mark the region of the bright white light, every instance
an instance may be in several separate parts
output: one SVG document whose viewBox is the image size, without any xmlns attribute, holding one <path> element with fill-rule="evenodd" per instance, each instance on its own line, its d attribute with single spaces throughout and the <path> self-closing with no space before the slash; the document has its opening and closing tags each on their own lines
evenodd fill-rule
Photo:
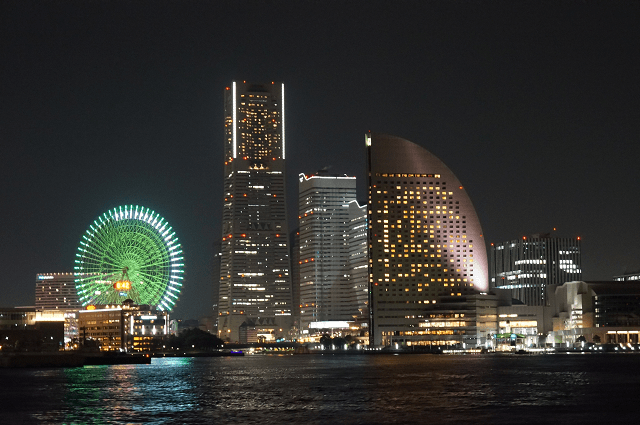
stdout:
<svg viewBox="0 0 640 425">
<path fill-rule="evenodd" d="M 282 83 L 281 92 L 281 106 L 282 110 L 281 115 L 282 119 L 281 120 L 282 144 L 282 159 L 285 159 L 285 109 L 284 88 L 284 83 Z"/>
<path fill-rule="evenodd" d="M 232 131 L 233 145 L 233 158 L 236 158 L 237 153 L 236 150 L 237 137 L 236 130 L 237 126 L 236 107 L 236 85 L 235 80 L 232 84 L 232 106 L 233 110 L 232 115 L 232 123 L 233 127 Z"/>
</svg>

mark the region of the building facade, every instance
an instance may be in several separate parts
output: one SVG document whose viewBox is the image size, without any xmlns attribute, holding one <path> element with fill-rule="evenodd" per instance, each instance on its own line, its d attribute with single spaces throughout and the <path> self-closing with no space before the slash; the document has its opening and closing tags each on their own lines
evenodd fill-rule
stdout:
<svg viewBox="0 0 640 425">
<path fill-rule="evenodd" d="M 553 320 L 552 329 L 549 329 L 547 343 L 562 347 L 571 347 L 576 345 L 582 340 L 587 343 L 619 345 L 619 349 L 630 348 L 629 344 L 640 344 L 640 282 L 592 282 L 576 281 L 550 287 L 553 292 L 551 299 L 551 313 Z"/>
<path fill-rule="evenodd" d="M 242 82 L 233 82 L 225 91 L 224 193 L 218 312 L 218 336 L 225 341 L 239 341 L 240 326 L 247 320 L 267 319 L 273 322 L 279 333 L 286 334 L 291 326 L 291 283 L 288 232 L 285 197 L 285 128 L 284 87 L 283 83 L 257 84 Z"/>
<path fill-rule="evenodd" d="M 547 285 L 561 285 L 565 282 L 581 280 L 581 265 L 580 238 L 563 238 L 553 237 L 548 234 L 535 234 L 533 236 L 491 245 L 490 276 L 491 287 L 510 290 L 513 298 L 517 299 L 527 305 L 533 306 L 548 305 L 549 295 L 547 289 Z"/>
<path fill-rule="evenodd" d="M 634 271 L 636 272 L 631 272 L 616 276 L 613 277 L 613 281 L 640 281 L 640 271 Z"/>
<path fill-rule="evenodd" d="M 350 219 L 348 239 L 349 259 L 350 284 L 355 292 L 355 301 L 358 313 L 358 321 L 368 325 L 369 312 L 368 308 L 369 298 L 368 271 L 369 260 L 367 214 L 367 204 L 361 205 L 356 201 L 349 202 L 349 213 Z"/>
<path fill-rule="evenodd" d="M 356 200 L 356 178 L 343 175 L 333 175 L 323 172 L 312 175 L 299 174 L 299 245 L 300 307 L 301 329 L 308 329 L 310 322 L 329 321 L 349 321 L 357 313 L 356 292 L 351 282 L 351 276 L 349 244 L 350 215 L 349 204 Z"/>
<path fill-rule="evenodd" d="M 486 291 L 488 287 L 487 257 L 483 234 L 478 217 L 467 193 L 461 183 L 447 166 L 427 150 L 409 141 L 393 136 L 367 133 L 365 137 L 368 155 L 369 273 L 370 297 L 370 344 L 375 345 L 388 345 L 392 343 L 411 345 L 428 345 L 433 343 L 420 332 L 420 327 L 444 298 L 464 297 Z"/>
<path fill-rule="evenodd" d="M 56 351 L 64 349 L 66 324 L 64 311 L 58 310 L 42 310 L 32 307 L 11 307 L 9 308 L 0 308 L 0 352 L 19 351 Z"/>
<path fill-rule="evenodd" d="M 125 301 L 125 303 L 118 305 L 91 306 L 85 310 L 80 310 L 78 319 L 80 344 L 87 346 L 89 341 L 93 341 L 101 351 L 150 351 L 153 338 L 167 336 L 170 329 L 170 319 L 167 311 L 163 311 L 144 305 L 138 305 Z"/>
<path fill-rule="evenodd" d="M 81 308 L 75 285 L 75 277 L 74 273 L 38 273 L 36 276 L 35 305 L 37 309 L 52 309 L 77 310 Z"/>
</svg>

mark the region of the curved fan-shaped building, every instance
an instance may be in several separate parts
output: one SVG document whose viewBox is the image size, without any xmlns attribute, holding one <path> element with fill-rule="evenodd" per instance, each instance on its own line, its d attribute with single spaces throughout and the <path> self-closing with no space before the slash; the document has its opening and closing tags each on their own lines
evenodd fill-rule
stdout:
<svg viewBox="0 0 640 425">
<path fill-rule="evenodd" d="M 460 181 L 441 160 L 425 149 L 407 140 L 394 136 L 368 133 L 365 137 L 368 152 L 370 268 L 370 312 L 371 316 L 370 343 L 374 345 L 389 344 L 398 341 L 403 343 L 445 345 L 447 337 L 437 336 L 445 333 L 434 329 L 434 323 L 440 320 L 452 338 L 456 331 L 451 329 L 451 318 L 462 324 L 460 332 L 469 324 L 459 313 L 447 313 L 446 305 L 458 305 L 469 296 L 488 290 L 487 254 L 481 226 L 473 204 Z"/>
</svg>

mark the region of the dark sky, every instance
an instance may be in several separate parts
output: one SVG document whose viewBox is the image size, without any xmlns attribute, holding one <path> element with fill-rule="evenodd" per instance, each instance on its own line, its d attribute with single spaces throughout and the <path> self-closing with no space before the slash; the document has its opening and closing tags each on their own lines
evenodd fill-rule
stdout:
<svg viewBox="0 0 640 425">
<path fill-rule="evenodd" d="M 174 317 L 195 318 L 210 312 L 213 246 L 221 230 L 222 194 L 223 90 L 232 80 L 285 81 L 289 211 L 296 215 L 297 174 L 332 165 L 332 171 L 358 176 L 360 196 L 364 201 L 364 133 L 369 130 L 393 134 L 420 144 L 444 161 L 462 181 L 478 211 L 487 242 L 497 242 L 558 228 L 557 236 L 582 237 L 584 280 L 610 280 L 613 275 L 640 268 L 640 143 L 640 1 L 416 1 L 394 2 L 346 1 L 271 2 L 217 1 L 5 1 L 0 2 L 0 231 L 0 306 L 34 305 L 35 273 L 71 271 L 80 236 L 97 216 L 121 204 L 145 205 L 163 215 L 174 228 L 185 250 L 187 275 Z"/>
</svg>

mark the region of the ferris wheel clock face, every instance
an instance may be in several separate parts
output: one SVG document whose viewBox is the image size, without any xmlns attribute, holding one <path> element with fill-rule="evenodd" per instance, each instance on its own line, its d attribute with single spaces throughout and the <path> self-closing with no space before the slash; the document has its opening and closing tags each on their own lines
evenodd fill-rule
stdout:
<svg viewBox="0 0 640 425">
<path fill-rule="evenodd" d="M 149 305 L 165 311 L 171 311 L 179 296 L 183 282 L 184 266 L 181 246 L 171 227 L 160 215 L 146 208 L 132 205 L 119 207 L 108 211 L 96 219 L 82 237 L 76 256 L 74 269 L 76 288 L 82 306 L 93 305 L 120 304 L 129 298 L 139 305 Z"/>
</svg>

